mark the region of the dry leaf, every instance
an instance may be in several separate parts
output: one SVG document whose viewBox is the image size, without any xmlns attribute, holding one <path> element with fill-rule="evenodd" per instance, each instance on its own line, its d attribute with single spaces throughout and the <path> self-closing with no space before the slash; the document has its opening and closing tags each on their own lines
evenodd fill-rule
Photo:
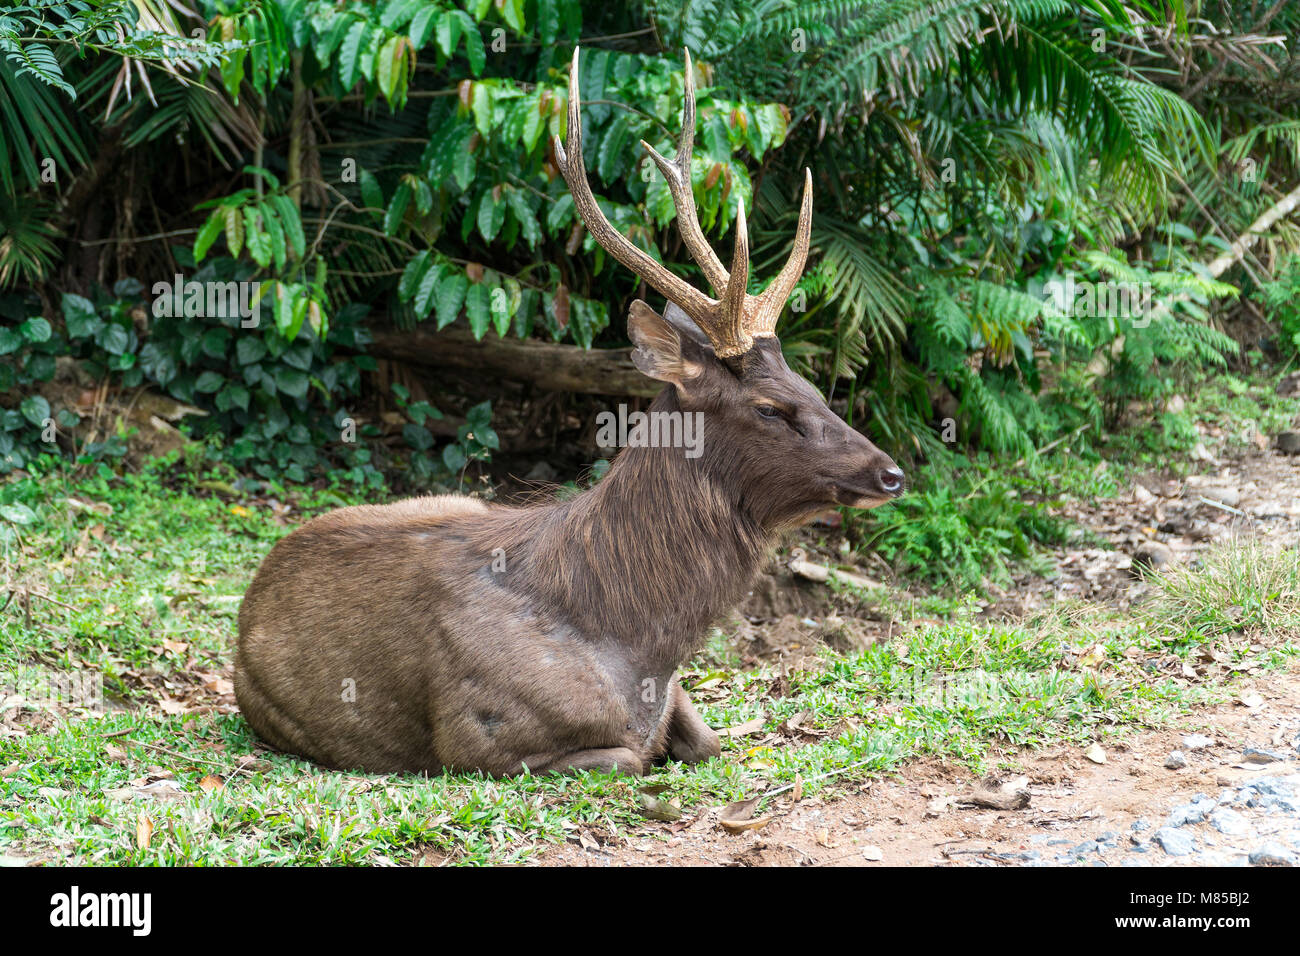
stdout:
<svg viewBox="0 0 1300 956">
<path fill-rule="evenodd" d="M 763 797 L 759 796 L 751 799 L 732 803 L 723 808 L 719 816 L 719 824 L 730 833 L 738 833 L 753 829 L 759 829 L 771 821 L 773 817 L 769 815 L 755 818 L 751 815 Z"/>
<path fill-rule="evenodd" d="M 818 845 L 828 849 L 833 849 L 839 846 L 839 844 L 831 841 L 829 835 L 829 831 L 825 828 L 821 828 L 816 831 L 815 837 Z"/>
<path fill-rule="evenodd" d="M 212 792 L 220 790 L 224 787 L 224 781 L 219 777 L 212 775 L 205 775 L 199 782 L 199 788 L 205 792 Z"/>
<path fill-rule="evenodd" d="M 883 859 L 883 852 L 880 847 L 873 845 L 869 845 L 863 848 L 862 854 L 865 859 L 869 861 L 879 861 Z"/>
<path fill-rule="evenodd" d="M 668 822 L 676 821 L 683 816 L 681 809 L 668 802 L 648 793 L 640 792 L 636 795 L 641 814 L 650 819 Z"/>
<path fill-rule="evenodd" d="M 137 820 L 136 833 L 136 844 L 138 849 L 145 850 L 149 848 L 152 835 L 154 831 L 154 825 L 151 819 L 147 815 L 141 814 Z"/>
<path fill-rule="evenodd" d="M 766 721 L 765 716 L 761 715 L 739 725 L 718 730 L 717 732 L 720 736 L 733 738 L 745 736 L 756 733 L 762 730 Z"/>
<path fill-rule="evenodd" d="M 1087 759 L 1097 764 L 1105 764 L 1107 760 L 1106 754 L 1102 747 L 1098 744 L 1094 744 L 1083 754 Z"/>
<path fill-rule="evenodd" d="M 802 797 L 803 793 L 803 780 L 800 774 L 796 773 L 793 790 L 792 801 L 797 803 Z"/>
</svg>

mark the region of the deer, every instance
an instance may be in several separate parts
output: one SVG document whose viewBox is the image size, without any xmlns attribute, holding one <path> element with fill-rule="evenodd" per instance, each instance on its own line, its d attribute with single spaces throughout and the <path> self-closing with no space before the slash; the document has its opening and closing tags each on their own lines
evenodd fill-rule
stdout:
<svg viewBox="0 0 1300 956">
<path fill-rule="evenodd" d="M 566 142 L 554 137 L 554 154 L 583 224 L 600 247 L 667 300 L 661 313 L 639 298 L 629 305 L 627 329 L 636 368 L 665 385 L 648 407 L 653 412 L 698 414 L 706 427 L 698 455 L 648 443 L 622 448 L 602 479 L 577 496 L 508 505 L 455 494 L 346 507 L 313 518 L 279 541 L 262 563 L 240 607 L 234 681 L 239 708 L 256 733 L 274 748 L 334 769 L 379 773 L 479 772 L 492 777 L 590 770 L 640 775 L 665 759 L 694 763 L 720 757 L 720 740 L 692 704 L 676 672 L 699 651 L 712 626 L 739 603 L 783 534 L 836 507 L 873 508 L 903 495 L 904 475 L 893 460 L 829 409 L 819 390 L 787 365 L 774 329 L 804 268 L 812 231 L 812 175 L 806 168 L 792 251 L 778 275 L 760 295 L 747 292 L 750 251 L 743 201 L 738 204 L 729 270 L 710 247 L 698 218 L 689 175 L 695 124 L 695 79 L 687 50 L 682 127 L 673 159 L 641 144 L 668 183 L 681 240 L 718 298 L 671 272 L 609 224 L 592 192 L 584 162 L 577 49 L 569 79 Z"/>
</svg>

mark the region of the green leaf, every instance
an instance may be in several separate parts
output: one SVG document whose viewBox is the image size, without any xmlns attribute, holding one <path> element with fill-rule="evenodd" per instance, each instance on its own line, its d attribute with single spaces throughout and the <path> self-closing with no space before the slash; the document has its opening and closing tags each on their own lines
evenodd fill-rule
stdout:
<svg viewBox="0 0 1300 956">
<path fill-rule="evenodd" d="M 19 331 L 28 342 L 35 343 L 47 342 L 52 336 L 52 328 L 49 322 L 45 318 L 37 316 L 28 319 L 19 326 Z"/>
<path fill-rule="evenodd" d="M 236 356 L 239 363 L 243 365 L 248 365 L 260 361 L 267 353 L 267 347 L 259 336 L 247 336 L 239 339 L 236 346 Z"/>
<path fill-rule="evenodd" d="M 413 306 L 417 316 L 422 320 L 428 316 L 434 304 L 436 291 L 440 283 L 445 270 L 444 266 L 440 264 L 430 269 L 422 278 L 415 296 Z"/>
<path fill-rule="evenodd" d="M 456 320 L 465 300 L 469 283 L 465 274 L 459 270 L 455 270 L 441 280 L 437 292 L 437 328 L 442 329 Z"/>
<path fill-rule="evenodd" d="M 284 366 L 278 366 L 275 370 L 274 376 L 276 385 L 280 391 L 294 398 L 301 398 L 306 396 L 310 382 L 308 375 L 302 371 Z"/>
<path fill-rule="evenodd" d="M 361 58 L 370 27 L 364 20 L 358 20 L 348 31 L 340 48 L 338 63 L 338 73 L 340 81 L 345 90 L 350 90 L 355 83 L 361 70 Z"/>
<path fill-rule="evenodd" d="M 427 3 L 413 18 L 408 28 L 407 34 L 417 50 L 423 48 L 434 28 L 433 18 L 440 12 L 437 6 Z M 444 17 L 448 15 L 444 13 Z"/>
<path fill-rule="evenodd" d="M 224 207 L 218 207 L 211 213 L 203 226 L 198 233 L 193 248 L 193 254 L 196 262 L 201 262 L 212 245 L 221 233 L 225 225 L 225 211 Z"/>
<path fill-rule="evenodd" d="M 367 169 L 361 168 L 359 176 L 360 189 L 364 205 L 376 216 L 381 215 L 385 205 L 382 190 L 376 178 Z"/>
<path fill-rule="evenodd" d="M 243 208 L 245 227 L 245 243 L 249 254 L 258 265 L 264 268 L 268 267 L 272 259 L 272 245 L 269 233 L 262 229 L 262 217 L 257 207 L 249 205 Z"/>
<path fill-rule="evenodd" d="M 465 303 L 467 316 L 472 333 L 476 339 L 481 340 L 490 326 L 492 317 L 490 308 L 491 300 L 489 289 L 483 283 L 475 283 L 468 290 Z"/>
<path fill-rule="evenodd" d="M 130 334 L 126 328 L 116 323 L 111 323 L 104 326 L 96 338 L 97 344 L 111 355 L 120 355 L 126 351 L 129 345 Z"/>
<path fill-rule="evenodd" d="M 400 76 L 401 78 L 403 56 L 399 51 L 404 49 L 404 38 L 400 36 L 393 36 L 382 46 L 378 55 L 377 81 L 380 91 L 391 106 Z"/>
<path fill-rule="evenodd" d="M 22 400 L 19 406 L 19 410 L 27 421 L 39 427 L 43 427 L 46 420 L 50 418 L 50 407 L 48 402 L 44 397 L 37 395 L 31 395 Z"/>
<path fill-rule="evenodd" d="M 489 242 L 494 240 L 505 220 L 506 207 L 504 203 L 496 201 L 489 190 L 482 195 L 478 208 L 477 223 L 480 234 Z"/>
<path fill-rule="evenodd" d="M 430 265 L 430 252 L 425 250 L 408 262 L 399 281 L 398 291 L 399 297 L 402 301 L 410 301 L 414 296 Z"/>
<path fill-rule="evenodd" d="M 195 390 L 202 393 L 212 393 L 218 391 L 225 382 L 224 376 L 215 371 L 208 370 L 201 373 L 195 383 Z"/>
<path fill-rule="evenodd" d="M 86 338 L 94 335 L 102 324 L 92 303 L 83 297 L 72 293 L 64 293 L 61 300 L 61 307 L 68 335 L 72 338 Z"/>
<path fill-rule="evenodd" d="M 508 206 L 513 216 L 520 226 L 521 232 L 529 246 L 535 248 L 543 238 L 540 226 L 535 215 L 529 205 L 523 190 L 511 188 L 506 190 L 505 197 Z"/>
<path fill-rule="evenodd" d="M 468 460 L 461 448 L 455 444 L 449 444 L 444 449 L 442 455 L 442 459 L 445 466 L 450 472 L 454 473 L 458 472 L 467 465 Z"/>
<path fill-rule="evenodd" d="M 406 182 L 402 182 L 397 187 L 385 215 L 383 230 L 387 235 L 394 236 L 401 225 L 411 196 L 411 188 Z"/>
<path fill-rule="evenodd" d="M 296 258 L 302 259 L 305 254 L 305 237 L 299 212 L 290 198 L 282 194 L 271 196 L 271 201 L 274 205 Z"/>
<path fill-rule="evenodd" d="M 38 519 L 37 514 L 28 506 L 18 502 L 0 505 L 0 517 L 12 523 L 25 526 L 36 523 Z"/>
<path fill-rule="evenodd" d="M 464 33 L 466 54 L 472 75 L 477 77 L 481 74 L 486 62 L 486 52 L 478 26 L 472 22 L 464 12 L 460 11 Z"/>
</svg>

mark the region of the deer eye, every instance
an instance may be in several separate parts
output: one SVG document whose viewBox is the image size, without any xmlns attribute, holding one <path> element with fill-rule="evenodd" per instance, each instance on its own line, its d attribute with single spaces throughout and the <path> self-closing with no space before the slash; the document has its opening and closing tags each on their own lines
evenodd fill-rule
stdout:
<svg viewBox="0 0 1300 956">
<path fill-rule="evenodd" d="M 756 406 L 756 410 L 760 416 L 769 419 L 776 419 L 781 417 L 779 410 L 775 406 L 768 404 Z"/>
</svg>

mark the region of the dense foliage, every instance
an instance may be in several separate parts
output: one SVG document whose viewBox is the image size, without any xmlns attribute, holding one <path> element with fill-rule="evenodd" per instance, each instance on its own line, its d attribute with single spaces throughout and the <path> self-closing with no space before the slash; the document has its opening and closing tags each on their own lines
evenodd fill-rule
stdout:
<svg viewBox="0 0 1300 956">
<path fill-rule="evenodd" d="M 788 250 L 802 168 L 812 168 L 817 199 L 812 259 L 781 326 L 788 357 L 895 453 L 939 461 L 962 448 L 1024 456 L 1070 431 L 1085 445 L 1129 414 L 1146 417 L 1193 375 L 1237 356 L 1233 317 L 1253 311 L 1278 324 L 1257 346 L 1293 355 L 1300 346 L 1289 255 L 1300 233 L 1279 209 L 1300 173 L 1295 40 L 1300 13 L 1288 4 L 995 0 L 654 0 L 621 6 L 566 0 L 241 0 L 27 1 L 0 13 L 0 472 L 61 449 L 89 461 L 116 453 L 112 438 L 78 439 L 76 414 L 48 394 L 63 355 L 117 386 L 150 385 L 209 413 L 186 427 L 237 468 L 299 481 L 333 468 L 365 483 L 400 465 L 412 486 L 446 481 L 499 444 L 482 400 L 454 437 L 429 429 L 440 404 L 380 383 L 365 349 L 374 327 L 465 324 L 475 336 L 543 337 L 584 347 L 619 344 L 634 283 L 585 236 L 555 165 L 549 140 L 564 131 L 569 57 L 580 39 L 589 172 L 608 218 L 639 245 L 702 282 L 680 253 L 667 188 L 637 144 L 670 150 L 683 100 L 683 46 L 693 52 L 700 100 L 692 178 L 705 230 L 724 253 L 739 200 L 752 209 L 757 289 Z M 238 309 L 160 315 L 157 290 L 179 278 L 253 289 L 252 321 Z M 376 444 L 382 423 L 358 413 L 376 394 L 400 415 L 401 454 Z M 1137 311 L 1072 291 L 1146 290 Z"/>
</svg>

